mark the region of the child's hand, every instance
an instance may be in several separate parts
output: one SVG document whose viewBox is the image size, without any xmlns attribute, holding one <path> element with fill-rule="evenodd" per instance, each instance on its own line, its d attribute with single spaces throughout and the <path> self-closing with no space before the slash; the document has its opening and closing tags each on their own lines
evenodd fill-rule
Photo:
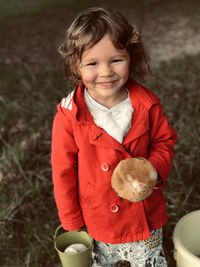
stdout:
<svg viewBox="0 0 200 267">
<path fill-rule="evenodd" d="M 77 229 L 68 230 L 72 232 L 86 231 L 87 231 L 86 227 L 85 226 Z"/>
</svg>

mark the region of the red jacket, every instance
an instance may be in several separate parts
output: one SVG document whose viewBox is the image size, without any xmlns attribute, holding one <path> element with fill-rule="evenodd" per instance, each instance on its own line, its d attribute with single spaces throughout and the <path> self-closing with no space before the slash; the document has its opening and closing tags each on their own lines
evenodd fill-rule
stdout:
<svg viewBox="0 0 200 267">
<path fill-rule="evenodd" d="M 150 236 L 150 231 L 163 226 L 167 221 L 167 217 L 165 200 L 163 195 L 162 186 L 166 180 L 171 168 L 173 155 L 173 150 L 176 139 L 176 133 L 169 124 L 167 118 L 164 114 L 158 99 L 152 92 L 135 82 L 129 81 L 127 85 L 134 110 L 132 121 L 132 127 L 121 144 L 102 129 L 95 125 L 92 117 L 89 112 L 85 103 L 83 94 L 84 88 L 80 86 L 75 89 L 71 94 L 58 105 L 58 111 L 54 119 L 52 137 L 52 163 L 54 192 L 60 220 L 64 229 L 69 230 L 78 229 L 85 225 L 90 235 L 95 239 L 103 242 L 112 243 L 123 243 L 146 239 Z M 140 202 L 132 203 L 117 196 L 111 187 L 111 176 L 114 169 L 120 160 L 133 157 L 144 157 L 151 161 L 162 180 L 161 185 L 153 191 L 152 195 L 146 199 Z"/>
</svg>

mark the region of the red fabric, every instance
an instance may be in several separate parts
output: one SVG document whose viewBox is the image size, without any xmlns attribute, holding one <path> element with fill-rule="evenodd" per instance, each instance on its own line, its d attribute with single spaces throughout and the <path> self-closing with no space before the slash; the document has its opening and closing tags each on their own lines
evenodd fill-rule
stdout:
<svg viewBox="0 0 200 267">
<path fill-rule="evenodd" d="M 177 137 L 174 129 L 170 126 L 157 97 L 151 91 L 130 80 L 127 85 L 134 110 L 132 121 L 132 127 L 121 144 L 109 135 L 102 129 L 95 125 L 84 101 L 83 88 L 79 86 L 74 91 L 63 103 L 64 106 L 58 105 L 58 111 L 54 119 L 52 135 L 52 164 L 54 192 L 59 215 L 62 225 L 67 230 L 78 229 L 86 225 L 89 234 L 95 239 L 103 242 L 112 243 L 120 243 L 131 242 L 148 238 L 151 230 L 161 227 L 167 222 L 167 217 L 165 200 L 163 195 L 162 186 L 170 172 L 172 163 L 174 145 Z M 114 169 L 120 160 L 132 157 L 143 157 L 149 159 L 156 169 L 162 181 L 149 197 L 143 201 L 134 203 L 122 199 L 118 197 L 111 187 L 111 176 Z"/>
</svg>

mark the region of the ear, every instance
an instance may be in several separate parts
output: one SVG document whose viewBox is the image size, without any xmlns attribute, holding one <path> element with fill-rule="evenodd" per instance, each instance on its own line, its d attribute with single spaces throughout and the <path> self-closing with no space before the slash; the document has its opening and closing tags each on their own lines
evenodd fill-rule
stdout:
<svg viewBox="0 0 200 267">
<path fill-rule="evenodd" d="M 81 75 L 82 63 L 81 59 L 77 59 L 77 61 L 75 65 L 76 70 L 77 68 L 77 72 L 80 76 Z"/>
<path fill-rule="evenodd" d="M 79 59 L 75 65 L 74 63 L 73 69 L 73 73 L 76 78 L 76 79 L 81 81 L 82 79 L 81 67 L 81 63 Z"/>
<path fill-rule="evenodd" d="M 81 81 L 82 81 L 82 77 L 81 66 L 81 62 L 79 65 L 78 63 L 75 67 L 75 71 L 77 78 Z"/>
</svg>

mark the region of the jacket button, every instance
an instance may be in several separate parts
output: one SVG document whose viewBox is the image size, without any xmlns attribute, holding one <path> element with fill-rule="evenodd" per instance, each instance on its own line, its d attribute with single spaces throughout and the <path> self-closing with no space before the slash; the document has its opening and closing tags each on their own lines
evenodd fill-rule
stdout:
<svg viewBox="0 0 200 267">
<path fill-rule="evenodd" d="M 102 163 L 101 166 L 101 170 L 105 172 L 107 172 L 110 168 L 110 166 L 106 163 Z"/>
<path fill-rule="evenodd" d="M 119 206 L 115 204 L 111 204 L 110 207 L 110 211 L 114 213 L 118 212 L 119 208 Z"/>
</svg>

